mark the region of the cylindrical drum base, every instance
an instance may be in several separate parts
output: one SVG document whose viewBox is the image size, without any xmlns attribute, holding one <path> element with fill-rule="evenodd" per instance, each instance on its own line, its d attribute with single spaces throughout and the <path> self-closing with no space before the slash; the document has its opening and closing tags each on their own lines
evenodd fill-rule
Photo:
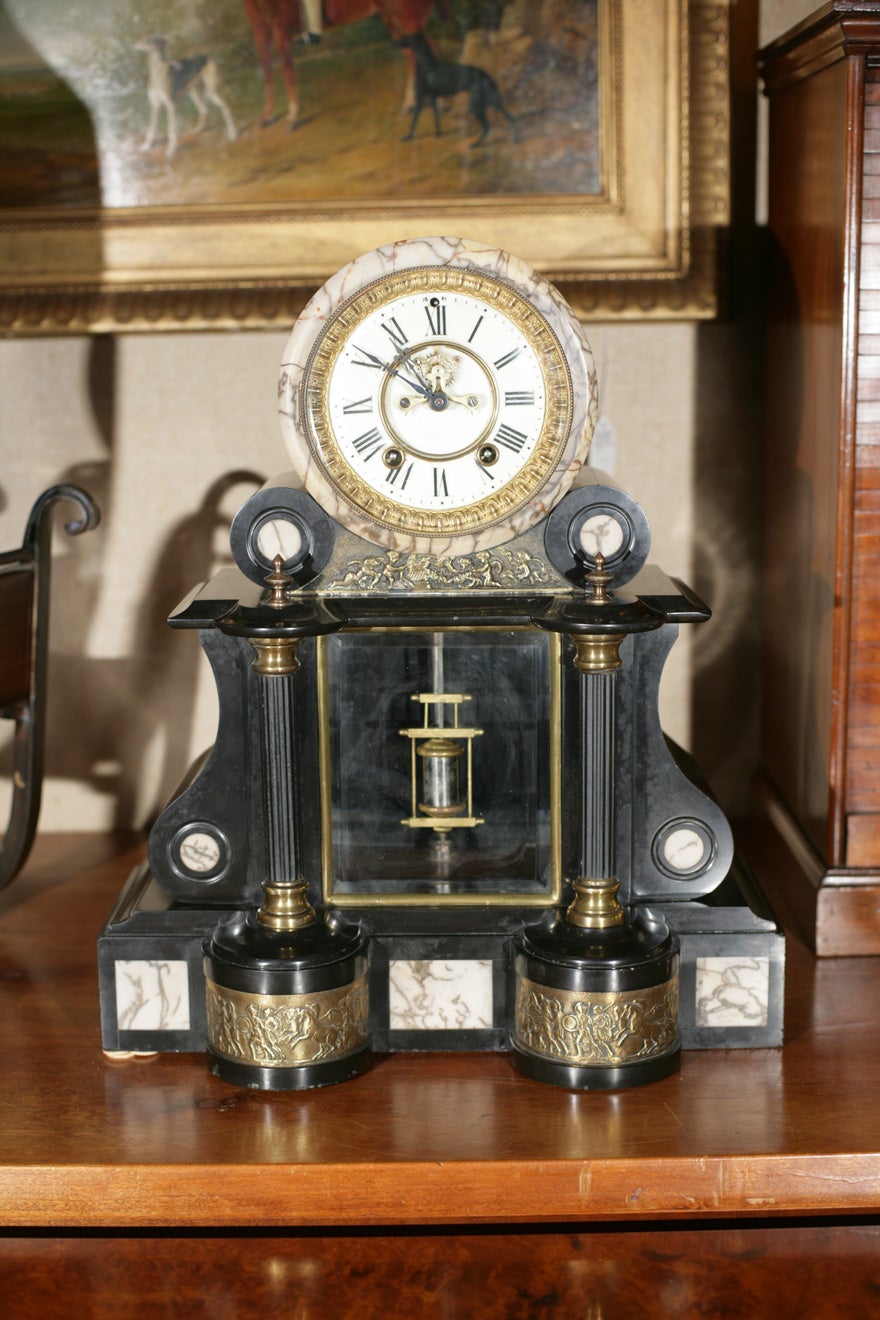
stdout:
<svg viewBox="0 0 880 1320">
<path fill-rule="evenodd" d="M 205 946 L 207 1048 L 210 1071 L 232 1084 L 266 1090 L 301 1090 L 332 1084 L 354 1077 L 369 1065 L 370 1051 L 366 940 L 358 930 L 335 927 L 319 920 L 312 926 L 294 933 L 262 931 L 252 918 L 220 928 Z"/>
<path fill-rule="evenodd" d="M 653 944 L 641 930 L 637 939 L 620 943 L 642 945 L 631 957 L 614 957 L 612 951 L 588 947 L 596 932 L 579 933 L 562 920 L 549 927 L 528 929 L 520 939 L 515 958 L 516 989 L 512 1046 L 514 1063 L 519 1071 L 536 1080 L 576 1090 L 608 1090 L 628 1088 L 657 1080 L 675 1071 L 679 1065 L 680 1039 L 678 1027 L 679 950 L 677 939 L 664 928 L 658 929 L 659 943 Z M 625 954 L 623 946 L 613 952 Z"/>
</svg>

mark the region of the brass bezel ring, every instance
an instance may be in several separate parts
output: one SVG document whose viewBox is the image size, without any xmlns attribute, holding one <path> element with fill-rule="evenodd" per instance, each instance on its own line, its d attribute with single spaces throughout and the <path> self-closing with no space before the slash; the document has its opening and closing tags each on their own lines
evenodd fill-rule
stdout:
<svg viewBox="0 0 880 1320">
<path fill-rule="evenodd" d="M 488 528 L 509 518 L 530 503 L 555 473 L 568 444 L 574 411 L 573 388 L 568 362 L 557 336 L 543 314 L 512 284 L 486 272 L 454 267 L 417 267 L 388 274 L 364 286 L 345 301 L 322 329 L 311 350 L 301 381 L 301 403 L 311 457 L 325 478 L 354 509 L 374 523 L 396 533 L 433 537 L 454 537 Z M 357 474 L 342 453 L 330 420 L 328 390 L 331 373 L 355 326 L 368 315 L 404 296 L 435 291 L 458 293 L 478 299 L 505 313 L 532 347 L 541 365 L 545 390 L 545 411 L 540 433 L 529 458 L 509 482 L 475 502 L 457 509 L 437 510 L 418 509 L 378 492 Z"/>
</svg>

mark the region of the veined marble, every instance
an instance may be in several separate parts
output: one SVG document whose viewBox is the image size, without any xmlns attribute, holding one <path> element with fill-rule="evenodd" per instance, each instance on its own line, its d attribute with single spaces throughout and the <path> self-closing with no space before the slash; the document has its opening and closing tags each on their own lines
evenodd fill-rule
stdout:
<svg viewBox="0 0 880 1320">
<path fill-rule="evenodd" d="M 713 1028 L 766 1026 L 768 1021 L 769 1003 L 770 962 L 768 958 L 722 957 L 705 957 L 696 959 L 696 1026 Z"/>
<path fill-rule="evenodd" d="M 389 968 L 389 1027 L 393 1030 L 441 1030 L 490 1028 L 493 1023 L 493 964 L 491 960 L 391 960 Z"/>
<path fill-rule="evenodd" d="M 557 290 L 519 258 L 484 244 L 464 239 L 440 236 L 394 242 L 360 256 L 332 276 L 308 303 L 294 326 L 284 352 L 279 383 L 279 407 L 282 431 L 294 468 L 309 493 L 329 515 L 369 541 L 389 549 L 435 555 L 468 554 L 509 541 L 547 514 L 566 493 L 586 460 L 598 413 L 597 377 L 593 356 L 582 326 Z M 301 387 L 309 357 L 328 320 L 350 298 L 371 283 L 391 274 L 424 266 L 478 271 L 498 276 L 517 288 L 548 321 L 563 349 L 572 372 L 573 410 L 569 439 L 553 473 L 530 501 L 497 522 L 467 534 L 444 536 L 412 535 L 379 525 L 348 504 L 326 474 L 310 448 Z"/>
<path fill-rule="evenodd" d="M 188 963 L 182 960 L 116 960 L 115 968 L 117 1024 L 120 1030 L 188 1030 L 190 1026 Z"/>
</svg>

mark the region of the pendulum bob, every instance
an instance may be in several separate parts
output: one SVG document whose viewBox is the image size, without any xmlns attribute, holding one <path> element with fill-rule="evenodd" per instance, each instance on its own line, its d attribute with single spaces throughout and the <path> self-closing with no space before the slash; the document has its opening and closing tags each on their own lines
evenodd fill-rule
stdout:
<svg viewBox="0 0 880 1320">
<path fill-rule="evenodd" d="M 259 909 L 218 928 L 205 946 L 207 1045 L 210 1069 L 227 1082 L 259 1089 L 299 1090 L 341 1082 L 363 1071 L 370 1059 L 367 938 L 357 929 L 313 909 L 307 898 L 307 882 L 302 873 L 297 701 L 298 643 L 304 637 L 336 630 L 342 623 L 308 606 L 290 606 L 287 593 L 290 582 L 279 555 L 267 581 L 272 593 L 268 603 L 255 607 L 240 607 L 218 623 L 221 630 L 247 638 L 255 654 L 253 664 L 260 690 L 259 713 L 267 871 L 262 881 L 265 899 Z"/>
<path fill-rule="evenodd" d="M 411 815 L 400 823 L 410 828 L 427 827 L 443 837 L 456 828 L 471 828 L 484 823 L 482 818 L 473 815 L 472 747 L 474 738 L 482 736 L 483 730 L 459 725 L 459 705 L 472 699 L 466 694 L 421 693 L 412 695 L 423 707 L 424 721 L 422 726 L 399 729 L 400 734 L 410 739 L 412 768 L 412 796 Z M 441 724 L 429 724 L 429 708 L 452 706 L 453 722 L 447 729 Z"/>
<path fill-rule="evenodd" d="M 434 819 L 434 829 L 443 829 L 444 821 L 465 814 L 467 805 L 460 791 L 460 762 L 465 747 L 449 738 L 435 737 L 421 743 L 416 750 L 422 767 L 422 800 L 418 803 L 419 813 Z"/>
<path fill-rule="evenodd" d="M 617 881 L 588 879 L 575 882 L 576 900 L 567 914 L 524 929 L 516 944 L 513 1061 L 520 1072 L 533 1079 L 576 1090 L 623 1089 L 659 1080 L 678 1069 L 680 1048 L 678 1025 L 679 952 L 678 939 L 660 922 L 639 917 L 629 921 L 615 897 Z"/>
</svg>

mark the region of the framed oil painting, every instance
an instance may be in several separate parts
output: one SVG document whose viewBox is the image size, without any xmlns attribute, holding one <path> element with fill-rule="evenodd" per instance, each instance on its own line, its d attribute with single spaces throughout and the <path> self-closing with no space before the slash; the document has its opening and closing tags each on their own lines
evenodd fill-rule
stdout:
<svg viewBox="0 0 880 1320">
<path fill-rule="evenodd" d="M 15 333 L 287 324 L 321 280 L 358 253 L 388 241 L 430 233 L 459 234 L 512 250 L 554 279 L 583 316 L 711 316 L 716 312 L 715 243 L 728 218 L 728 4 L 662 0 L 8 0 L 0 17 L 0 328 Z"/>
</svg>

